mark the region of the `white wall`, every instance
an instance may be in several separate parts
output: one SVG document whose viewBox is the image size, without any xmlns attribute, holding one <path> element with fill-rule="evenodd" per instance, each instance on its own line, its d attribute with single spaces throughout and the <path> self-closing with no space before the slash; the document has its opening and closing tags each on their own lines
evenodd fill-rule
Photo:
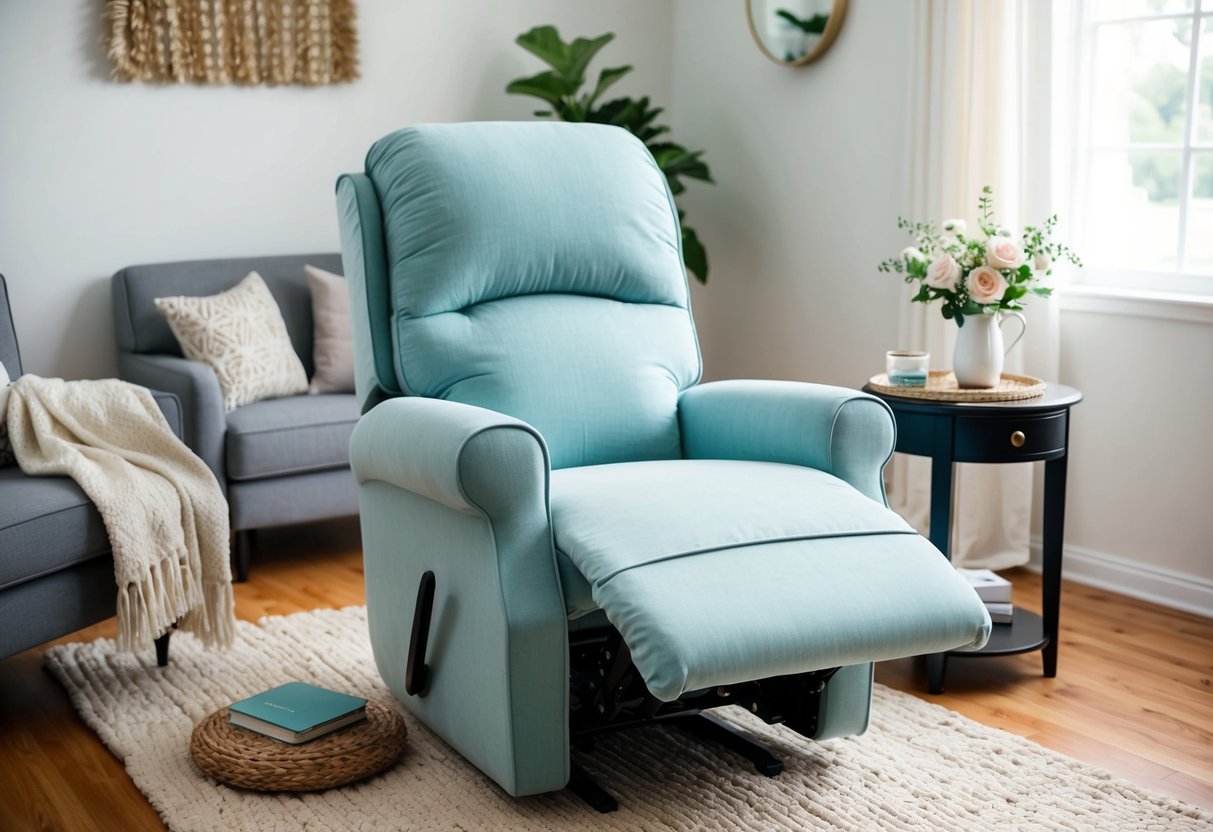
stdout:
<svg viewBox="0 0 1213 832">
<path fill-rule="evenodd" d="M 717 186 L 693 184 L 683 204 L 708 248 L 713 270 L 708 288 L 693 295 L 707 377 L 779 377 L 857 386 L 882 367 L 884 350 L 896 348 L 899 282 L 874 270 L 878 262 L 906 245 L 894 222 L 901 212 L 905 79 L 910 14 L 909 3 L 852 2 L 838 39 L 824 59 L 799 70 L 778 66 L 764 57 L 750 39 L 743 2 L 679 0 L 675 6 L 673 91 L 675 140 L 705 150 Z"/>
<path fill-rule="evenodd" d="M 1085 400 L 1073 410 L 1066 538 L 1069 574 L 1112 589 L 1129 585 L 1137 594 L 1213 615 L 1213 432 L 1210 428 L 1213 396 L 1213 311 L 1189 321 L 1075 309 L 1074 302 L 1062 314 L 1061 380 L 1083 390 Z"/>
<path fill-rule="evenodd" d="M 896 280 L 875 270 L 876 263 L 906 244 L 894 221 L 905 212 L 905 94 L 911 24 L 909 3 L 851 2 L 839 39 L 823 60 L 798 70 L 775 66 L 750 41 L 742 2 L 677 0 L 674 15 L 674 137 L 689 146 L 705 148 L 718 186 L 694 186 L 684 202 L 713 259 L 710 286 L 693 294 L 707 377 L 782 377 L 856 386 L 882 367 L 883 351 L 895 347 L 901 298 Z M 1213 432 L 1206 427 L 1213 408 L 1213 326 L 1091 312 L 1065 311 L 1060 381 L 1083 390 L 1086 400 L 1074 410 L 1068 490 L 1066 572 L 1075 578 L 1213 614 L 1213 512 L 1206 507 L 1213 492 Z"/>
<path fill-rule="evenodd" d="M 383 134 L 415 122 L 529 117 L 538 101 L 504 94 L 506 82 L 544 67 L 512 42 L 533 25 L 552 23 L 567 37 L 614 31 L 618 37 L 601 55 L 610 67 L 631 62 L 637 70 L 618 85 L 617 90 L 669 100 L 672 3 L 668 0 L 613 0 L 608 4 L 554 0 L 358 0 L 362 79 L 352 85 L 305 89 L 126 85 L 108 81 L 98 0 L 0 1 L 0 271 L 8 280 L 26 370 L 45 375 L 100 378 L 115 369 L 108 276 L 125 265 L 179 259 L 338 250 L 333 190 L 340 172 L 361 169 L 366 148 Z"/>
</svg>

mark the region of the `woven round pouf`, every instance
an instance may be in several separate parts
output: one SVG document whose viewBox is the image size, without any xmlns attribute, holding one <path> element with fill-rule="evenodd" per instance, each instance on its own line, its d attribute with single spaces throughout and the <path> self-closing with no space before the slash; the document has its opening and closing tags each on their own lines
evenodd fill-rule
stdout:
<svg viewBox="0 0 1213 832">
<path fill-rule="evenodd" d="M 231 724 L 226 707 L 210 715 L 195 727 L 191 737 L 190 754 L 195 764 L 207 775 L 229 785 L 262 791 L 315 791 L 348 784 L 382 771 L 396 761 L 404 749 L 407 733 L 404 721 L 396 711 L 379 703 L 368 701 L 365 720 L 303 744 L 287 744 Z"/>
</svg>

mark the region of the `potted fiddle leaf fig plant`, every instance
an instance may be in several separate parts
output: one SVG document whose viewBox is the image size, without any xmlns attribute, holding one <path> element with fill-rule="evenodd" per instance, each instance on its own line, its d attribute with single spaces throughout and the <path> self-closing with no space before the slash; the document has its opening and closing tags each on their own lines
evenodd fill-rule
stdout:
<svg viewBox="0 0 1213 832">
<path fill-rule="evenodd" d="M 519 36 L 516 43 L 551 67 L 535 75 L 514 80 L 506 88 L 507 93 L 533 96 L 546 102 L 548 108 L 535 111 L 536 116 L 558 118 L 564 121 L 603 123 L 625 128 L 646 145 L 667 180 L 671 193 L 676 197 L 686 190 L 682 177 L 713 183 L 709 169 L 702 160 L 703 150 L 691 151 L 667 138 L 668 126 L 655 123 L 663 108 L 652 106 L 649 96 L 615 98 L 599 103 L 604 93 L 633 69 L 630 65 L 602 68 L 592 89 L 584 90 L 589 65 L 598 52 L 614 38 L 614 33 L 564 42 L 554 26 L 538 26 Z M 686 267 L 702 283 L 706 283 L 709 269 L 707 253 L 694 230 L 682 222 L 682 247 Z M 685 220 L 685 212 L 678 208 L 679 221 Z"/>
</svg>

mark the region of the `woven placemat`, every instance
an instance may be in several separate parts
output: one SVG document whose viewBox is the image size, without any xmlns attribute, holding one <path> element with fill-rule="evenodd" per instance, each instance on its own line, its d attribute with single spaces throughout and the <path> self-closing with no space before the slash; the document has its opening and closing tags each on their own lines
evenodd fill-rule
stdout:
<svg viewBox="0 0 1213 832">
<path fill-rule="evenodd" d="M 913 399 L 958 402 L 990 402 L 1023 400 L 1043 396 L 1047 384 L 1042 380 L 1032 376 L 1003 373 L 998 384 L 990 388 L 961 388 L 952 370 L 931 370 L 924 388 L 890 385 L 887 373 L 882 373 L 869 379 L 868 386 L 881 394 Z"/>
<path fill-rule="evenodd" d="M 384 770 L 397 760 L 404 749 L 407 733 L 405 722 L 394 709 L 369 700 L 366 707 L 367 719 L 301 745 L 284 743 L 231 724 L 226 706 L 207 717 L 193 729 L 189 754 L 199 769 L 212 778 L 229 785 L 261 791 L 315 791 L 352 783 Z"/>
</svg>

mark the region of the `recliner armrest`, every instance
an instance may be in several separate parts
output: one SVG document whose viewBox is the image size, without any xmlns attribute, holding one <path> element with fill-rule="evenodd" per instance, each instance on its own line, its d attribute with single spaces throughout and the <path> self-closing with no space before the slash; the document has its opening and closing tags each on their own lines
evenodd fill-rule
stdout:
<svg viewBox="0 0 1213 832">
<path fill-rule="evenodd" d="M 157 354 L 141 354 L 119 351 L 120 372 L 123 379 L 149 388 L 174 394 L 180 401 L 182 412 L 182 439 L 213 471 L 221 486 L 225 487 L 226 479 L 224 471 L 224 445 L 226 430 L 226 418 L 217 377 L 208 365 L 176 356 Z"/>
<path fill-rule="evenodd" d="M 548 504 L 549 461 L 546 445 L 538 432 L 525 422 L 482 408 L 454 402 L 417 397 L 401 397 L 378 404 L 360 419 L 351 438 L 351 466 L 360 484 L 372 479 L 386 482 L 459 511 L 483 513 L 495 518 L 507 518 L 520 501 L 541 500 L 545 511 Z"/>
<path fill-rule="evenodd" d="M 679 420 L 682 433 L 683 455 L 687 458 L 752 460 L 804 465 L 833 474 L 876 501 L 887 505 L 881 474 L 894 449 L 895 423 L 889 406 L 876 397 L 845 388 L 799 382 L 750 380 L 729 380 L 699 385 L 684 392 L 679 401 Z"/>
</svg>

